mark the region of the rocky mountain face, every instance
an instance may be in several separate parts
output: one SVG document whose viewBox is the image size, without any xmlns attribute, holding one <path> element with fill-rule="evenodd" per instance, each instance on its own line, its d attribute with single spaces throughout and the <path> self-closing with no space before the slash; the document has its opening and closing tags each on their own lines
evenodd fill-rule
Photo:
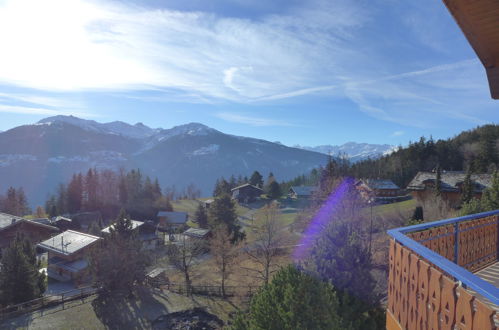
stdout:
<svg viewBox="0 0 499 330">
<path fill-rule="evenodd" d="M 330 154 L 334 156 L 345 156 L 352 162 L 357 162 L 368 158 L 375 159 L 380 157 L 391 153 L 397 150 L 399 148 L 393 145 L 383 144 L 373 144 L 363 143 L 349 142 L 339 146 L 335 145 L 322 145 L 313 147 L 301 146 L 296 146 L 302 149 L 321 153 L 326 154 Z"/>
<path fill-rule="evenodd" d="M 57 185 L 68 180 L 74 172 L 86 171 L 90 168 L 104 169 L 139 168 L 147 175 L 158 178 L 163 187 L 174 186 L 181 190 L 192 182 L 207 196 L 211 194 L 215 180 L 221 176 L 240 175 L 250 175 L 254 170 L 258 170 L 265 176 L 270 172 L 274 173 L 279 180 L 286 180 L 309 171 L 313 168 L 326 163 L 328 157 L 322 153 L 290 147 L 258 139 L 242 137 L 226 134 L 198 123 L 192 123 L 167 129 L 152 129 L 140 123 L 133 125 L 122 122 L 100 123 L 71 116 L 57 116 L 44 119 L 35 124 L 22 126 L 0 133 L 0 192 L 4 192 L 9 186 L 24 188 L 33 207 L 42 204 L 50 193 L 55 192 Z"/>
</svg>

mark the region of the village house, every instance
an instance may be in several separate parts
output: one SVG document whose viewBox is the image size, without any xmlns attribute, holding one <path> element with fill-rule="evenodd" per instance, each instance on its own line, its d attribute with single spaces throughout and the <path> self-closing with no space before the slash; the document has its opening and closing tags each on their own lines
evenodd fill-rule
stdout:
<svg viewBox="0 0 499 330">
<path fill-rule="evenodd" d="M 263 190 L 260 188 L 256 186 L 247 183 L 240 186 L 231 189 L 232 194 L 232 198 L 238 201 L 238 202 L 247 203 L 255 201 L 259 196 L 263 194 Z"/>
<path fill-rule="evenodd" d="M 52 218 L 51 222 L 53 226 L 57 227 L 58 228 L 62 231 L 65 231 L 71 229 L 75 229 L 71 227 L 74 227 L 72 219 L 65 217 L 61 216 L 57 216 L 57 217 Z"/>
<path fill-rule="evenodd" d="M 9 246 L 18 233 L 23 235 L 28 240 L 35 245 L 40 242 L 59 233 L 59 229 L 50 225 L 32 221 L 19 217 L 4 213 L 0 213 L 0 256 L 1 254 L 1 250 Z"/>
<path fill-rule="evenodd" d="M 152 250 L 156 248 L 160 245 L 162 241 L 160 237 L 156 233 L 156 229 L 152 221 L 143 222 L 141 221 L 131 220 L 132 226 L 132 231 L 137 231 L 138 239 L 141 241 L 143 250 Z M 110 235 L 110 230 L 114 228 L 114 224 L 111 225 L 101 230 L 102 236 Z"/>
<path fill-rule="evenodd" d="M 363 179 L 358 181 L 355 185 L 356 189 L 360 194 L 363 199 L 367 201 L 373 201 L 376 203 L 389 203 L 399 201 L 405 198 L 405 194 L 403 190 L 392 181 L 387 179 Z"/>
<path fill-rule="evenodd" d="M 288 195 L 289 197 L 294 199 L 303 198 L 311 198 L 315 191 L 316 191 L 316 187 L 310 186 L 292 186 L 289 190 Z"/>
<path fill-rule="evenodd" d="M 448 203 L 450 207 L 457 207 L 460 205 L 462 196 L 464 182 L 466 177 L 466 173 L 462 171 L 441 171 L 440 188 L 442 198 Z M 434 198 L 436 183 L 436 172 L 418 172 L 408 185 L 407 188 L 411 193 L 415 199 L 422 203 Z M 492 185 L 492 174 L 472 174 L 471 178 L 473 189 L 473 194 L 475 198 L 480 198 L 484 190 Z"/>
<path fill-rule="evenodd" d="M 172 232 L 176 230 L 185 226 L 188 220 L 188 213 L 184 212 L 160 211 L 157 215 L 159 221 L 157 225 L 157 229 L 162 232 Z"/>
<path fill-rule="evenodd" d="M 88 258 L 89 249 L 102 238 L 85 233 L 69 230 L 60 234 L 38 244 L 38 247 L 48 252 L 48 264 L 47 273 L 48 277 L 64 282 L 68 281 L 72 281 L 77 285 L 84 283 L 88 280 L 88 272 L 86 272 L 88 265 Z"/>
</svg>

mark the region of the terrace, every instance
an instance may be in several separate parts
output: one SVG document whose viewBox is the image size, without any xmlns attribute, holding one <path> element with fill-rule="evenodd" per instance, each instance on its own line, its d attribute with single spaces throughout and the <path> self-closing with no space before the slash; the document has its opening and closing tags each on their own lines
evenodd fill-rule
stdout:
<svg viewBox="0 0 499 330">
<path fill-rule="evenodd" d="M 390 241 L 387 317 L 387 329 L 495 329 L 499 323 L 499 290 L 497 286 L 499 282 L 498 241 L 499 210 L 389 230 Z"/>
</svg>

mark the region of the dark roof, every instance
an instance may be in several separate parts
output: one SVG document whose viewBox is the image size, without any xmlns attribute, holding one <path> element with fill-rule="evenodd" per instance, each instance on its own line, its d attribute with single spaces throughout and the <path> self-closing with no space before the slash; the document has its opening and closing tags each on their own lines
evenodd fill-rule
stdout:
<svg viewBox="0 0 499 330">
<path fill-rule="evenodd" d="M 173 212 L 161 211 L 156 215 L 159 217 L 165 217 L 167 218 L 169 223 L 176 224 L 182 224 L 187 222 L 188 214 L 185 212 Z"/>
<path fill-rule="evenodd" d="M 367 179 L 365 180 L 361 180 L 361 182 L 371 189 L 378 190 L 387 190 L 400 189 L 394 182 L 388 179 Z"/>
<path fill-rule="evenodd" d="M 296 194 L 299 196 L 310 196 L 315 192 L 316 188 L 312 186 L 293 186 L 289 189 L 291 190 Z"/>
<path fill-rule="evenodd" d="M 248 183 L 246 183 L 244 184 L 239 186 L 232 189 L 230 190 L 233 191 L 238 190 L 242 188 L 248 187 L 248 186 L 253 188 L 256 189 L 257 189 L 263 192 L 264 191 L 260 188 L 256 186 L 252 185 Z"/>
<path fill-rule="evenodd" d="M 462 171 L 446 171 L 441 173 L 441 190 L 449 192 L 460 192 L 460 185 L 465 181 L 466 173 Z M 425 190 L 425 183 L 434 183 L 436 179 L 436 172 L 418 172 L 408 185 L 407 190 Z M 492 185 L 492 174 L 472 174 L 471 179 L 474 184 L 474 192 L 481 192 Z"/>
<path fill-rule="evenodd" d="M 38 244 L 38 247 L 55 252 L 67 255 L 70 255 L 92 244 L 102 238 L 93 235 L 70 230 L 68 230 L 58 235 Z"/>
<path fill-rule="evenodd" d="M 29 221 L 35 222 L 40 224 L 51 225 L 52 223 L 50 219 L 46 218 L 34 218 L 36 219 L 32 219 Z"/>
</svg>

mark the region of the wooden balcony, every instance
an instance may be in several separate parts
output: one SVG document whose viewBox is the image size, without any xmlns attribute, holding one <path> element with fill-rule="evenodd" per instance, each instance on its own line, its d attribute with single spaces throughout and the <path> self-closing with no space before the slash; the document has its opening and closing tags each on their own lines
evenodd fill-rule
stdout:
<svg viewBox="0 0 499 330">
<path fill-rule="evenodd" d="M 498 242 L 499 210 L 468 216 L 394 229 L 387 232 L 392 238 L 390 242 L 387 320 L 387 329 L 495 329 L 499 324 L 499 290 L 497 286 L 499 281 Z"/>
</svg>

